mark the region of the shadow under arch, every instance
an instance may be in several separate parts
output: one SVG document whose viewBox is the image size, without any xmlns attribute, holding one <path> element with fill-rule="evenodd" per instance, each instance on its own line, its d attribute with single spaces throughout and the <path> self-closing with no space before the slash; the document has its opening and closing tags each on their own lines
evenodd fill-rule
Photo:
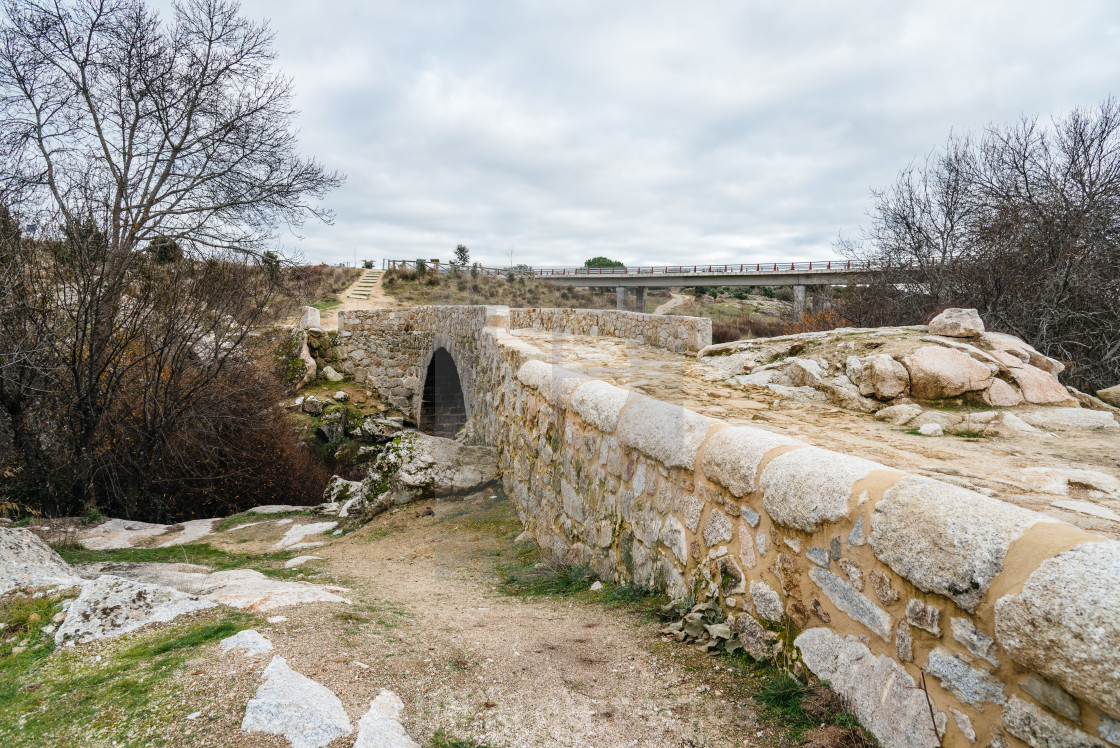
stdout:
<svg viewBox="0 0 1120 748">
<path fill-rule="evenodd" d="M 453 358 L 445 348 L 440 347 L 435 351 L 427 368 L 420 411 L 419 428 L 422 432 L 432 435 L 451 438 L 466 424 L 467 418 L 464 396 L 457 367 Z"/>
</svg>

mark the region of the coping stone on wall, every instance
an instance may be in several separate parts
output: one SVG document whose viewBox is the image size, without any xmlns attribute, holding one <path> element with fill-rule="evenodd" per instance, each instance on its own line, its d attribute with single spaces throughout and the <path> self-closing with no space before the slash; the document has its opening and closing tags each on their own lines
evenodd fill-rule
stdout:
<svg viewBox="0 0 1120 748">
<path fill-rule="evenodd" d="M 1031 526 L 1041 521 L 1051 521 L 1043 515 L 962 488 L 925 477 L 906 476 L 884 492 L 872 515 L 872 532 L 870 542 L 876 557 L 920 589 L 948 597 L 969 612 L 975 612 L 992 581 L 1003 570 L 1003 561 L 1012 542 Z"/>
<path fill-rule="evenodd" d="M 815 447 L 807 447 L 782 454 L 769 462 L 759 480 L 764 496 L 764 506 L 773 521 L 781 525 L 811 532 L 817 530 L 824 523 L 833 522 L 848 515 L 852 486 L 873 471 L 888 469 L 877 463 Z"/>
<path fill-rule="evenodd" d="M 571 396 L 571 407 L 582 419 L 605 434 L 614 434 L 621 411 L 635 396 L 632 392 L 599 380 L 591 380 L 578 387 Z"/>
<path fill-rule="evenodd" d="M 1120 717 L 1120 597 L 1120 540 L 1084 543 L 1043 562 L 1027 579 L 1020 593 L 1000 597 L 995 606 L 995 632 L 998 643 L 1013 660 L 1047 678 L 1113 717 Z"/>
<path fill-rule="evenodd" d="M 553 406 L 564 406 L 573 390 L 586 382 L 590 381 L 588 377 L 542 361 L 528 361 L 520 367 L 517 374 L 519 381 L 538 390 L 545 399 Z"/>
<path fill-rule="evenodd" d="M 746 426 L 738 426 L 718 431 L 705 446 L 702 461 L 702 468 L 707 477 L 720 483 L 736 497 L 740 498 L 756 491 L 757 468 L 766 454 L 775 448 L 789 446 L 809 446 L 805 443 L 784 435 Z"/>
<path fill-rule="evenodd" d="M 721 422 L 697 413 L 681 406 L 656 400 L 645 396 L 639 396 L 619 416 L 617 428 L 618 439 L 625 445 L 638 450 L 670 467 L 692 468 L 701 445 L 711 427 Z"/>
</svg>

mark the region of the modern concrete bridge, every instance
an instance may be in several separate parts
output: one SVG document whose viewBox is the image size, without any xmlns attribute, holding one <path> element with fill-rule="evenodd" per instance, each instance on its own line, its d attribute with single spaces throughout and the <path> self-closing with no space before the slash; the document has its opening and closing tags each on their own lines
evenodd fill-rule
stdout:
<svg viewBox="0 0 1120 748">
<path fill-rule="evenodd" d="M 864 274 L 881 270 L 880 266 L 864 261 L 838 260 L 818 261 L 660 266 L 517 268 L 478 267 L 477 271 L 486 275 L 501 275 L 516 272 L 568 285 L 590 287 L 612 287 L 616 289 L 618 310 L 627 310 L 628 291 L 634 290 L 636 310 L 644 311 L 647 288 L 734 286 L 789 286 L 793 288 L 795 309 L 799 313 L 805 309 L 806 287 L 816 285 L 848 285 Z M 385 260 L 385 268 L 415 267 L 419 261 Z M 431 260 L 426 266 L 436 271 L 449 272 L 452 267 L 437 260 Z"/>
</svg>

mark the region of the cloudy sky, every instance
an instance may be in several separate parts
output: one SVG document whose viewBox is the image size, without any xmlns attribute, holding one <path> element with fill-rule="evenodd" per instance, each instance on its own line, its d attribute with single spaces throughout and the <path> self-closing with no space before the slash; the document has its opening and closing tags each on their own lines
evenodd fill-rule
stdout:
<svg viewBox="0 0 1120 748">
<path fill-rule="evenodd" d="M 1031 113 L 1058 113 L 1120 93 L 1120 5 L 1113 0 L 925 2 L 762 2 L 758 0 L 490 2 L 243 0 L 246 15 L 269 21 L 277 36 L 280 66 L 295 79 L 304 151 L 348 175 L 347 184 L 327 199 L 337 216 L 334 226 L 308 225 L 300 237 L 285 233 L 281 244 L 312 262 L 449 256 L 460 241 L 486 264 L 565 265 L 603 254 L 636 265 L 830 258 L 837 234 L 854 234 L 865 217 L 870 188 L 888 185 L 900 168 L 944 141 L 950 130 L 975 130 Z"/>
</svg>

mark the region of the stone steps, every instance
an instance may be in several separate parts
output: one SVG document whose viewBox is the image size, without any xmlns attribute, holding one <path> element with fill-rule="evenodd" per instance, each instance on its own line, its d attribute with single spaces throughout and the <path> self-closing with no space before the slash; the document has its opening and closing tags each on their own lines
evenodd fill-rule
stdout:
<svg viewBox="0 0 1120 748">
<path fill-rule="evenodd" d="M 352 288 L 347 298 L 362 300 L 368 300 L 373 289 L 379 281 L 383 273 L 383 270 L 368 270 Z"/>
</svg>

